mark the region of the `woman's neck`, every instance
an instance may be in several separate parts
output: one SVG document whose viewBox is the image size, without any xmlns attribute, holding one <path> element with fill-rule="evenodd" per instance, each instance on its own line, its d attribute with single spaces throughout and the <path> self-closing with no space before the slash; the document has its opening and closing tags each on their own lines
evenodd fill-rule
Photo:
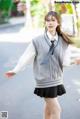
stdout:
<svg viewBox="0 0 80 119">
<path fill-rule="evenodd" d="M 56 31 L 50 31 L 50 33 L 53 37 L 54 36 L 56 35 Z"/>
</svg>

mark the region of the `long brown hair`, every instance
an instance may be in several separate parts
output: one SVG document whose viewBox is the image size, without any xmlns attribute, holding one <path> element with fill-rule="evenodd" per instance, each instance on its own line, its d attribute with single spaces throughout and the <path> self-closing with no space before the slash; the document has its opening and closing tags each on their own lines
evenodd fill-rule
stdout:
<svg viewBox="0 0 80 119">
<path fill-rule="evenodd" d="M 61 18 L 59 14 L 57 12 L 53 11 L 50 11 L 46 14 L 45 19 L 46 22 L 49 16 L 54 16 L 57 20 L 59 24 L 56 29 L 57 32 L 59 36 L 61 36 L 65 42 L 69 43 L 67 44 L 72 44 L 72 42 L 69 35 L 61 31 Z"/>
</svg>

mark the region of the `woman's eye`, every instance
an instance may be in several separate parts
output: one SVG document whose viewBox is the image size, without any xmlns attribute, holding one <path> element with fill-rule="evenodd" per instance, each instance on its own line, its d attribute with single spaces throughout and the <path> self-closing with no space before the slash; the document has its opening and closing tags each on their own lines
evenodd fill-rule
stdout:
<svg viewBox="0 0 80 119">
<path fill-rule="evenodd" d="M 52 20 L 47 19 L 48 22 Z"/>
<path fill-rule="evenodd" d="M 51 21 L 56 21 L 54 19 Z"/>
<path fill-rule="evenodd" d="M 53 19 L 51 20 L 47 19 L 46 21 L 48 22 L 52 21 L 56 21 Z"/>
<path fill-rule="evenodd" d="M 46 21 L 48 22 L 53 21 L 54 23 L 55 19 L 47 19 Z"/>
</svg>

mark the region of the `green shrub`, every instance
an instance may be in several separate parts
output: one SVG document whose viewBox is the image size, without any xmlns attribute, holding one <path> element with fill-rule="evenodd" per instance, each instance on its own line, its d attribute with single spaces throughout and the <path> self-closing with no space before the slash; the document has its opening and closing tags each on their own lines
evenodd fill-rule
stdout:
<svg viewBox="0 0 80 119">
<path fill-rule="evenodd" d="M 10 15 L 12 4 L 12 0 L 0 0 L 0 24 L 7 22 L 8 22 L 9 17 Z"/>
</svg>

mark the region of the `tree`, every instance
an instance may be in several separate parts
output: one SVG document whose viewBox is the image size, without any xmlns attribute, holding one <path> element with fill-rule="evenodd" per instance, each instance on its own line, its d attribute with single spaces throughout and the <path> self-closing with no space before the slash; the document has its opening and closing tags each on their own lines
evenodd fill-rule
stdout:
<svg viewBox="0 0 80 119">
<path fill-rule="evenodd" d="M 8 20 L 10 16 L 12 4 L 12 0 L 0 0 L 0 24 L 8 22 Z"/>
</svg>

